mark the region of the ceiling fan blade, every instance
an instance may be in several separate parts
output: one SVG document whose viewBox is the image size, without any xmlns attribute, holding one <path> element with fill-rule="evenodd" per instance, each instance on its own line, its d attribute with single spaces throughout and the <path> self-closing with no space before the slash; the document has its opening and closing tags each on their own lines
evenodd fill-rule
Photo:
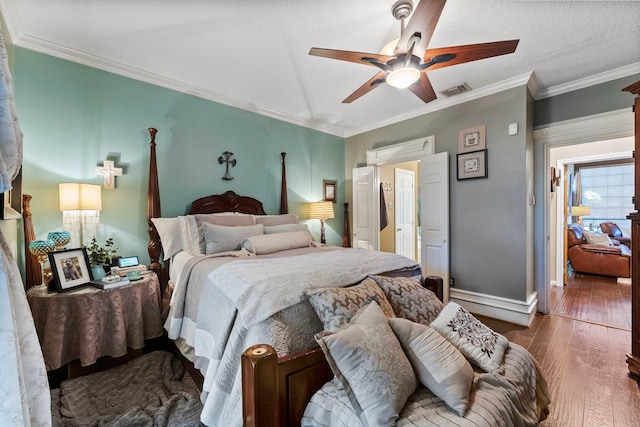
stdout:
<svg viewBox="0 0 640 427">
<path fill-rule="evenodd" d="M 445 4 L 445 0 L 420 0 L 409 21 L 402 32 L 395 50 L 393 54 L 406 53 L 408 49 L 408 45 L 411 38 L 415 33 L 420 33 L 420 40 L 414 49 L 413 54 L 419 57 L 422 57 L 427 48 Z"/>
<path fill-rule="evenodd" d="M 309 52 L 310 55 L 351 62 L 373 66 L 377 66 L 374 62 L 363 60 L 363 58 L 369 58 L 378 61 L 383 64 L 390 60 L 395 58 L 395 56 L 384 55 L 375 53 L 367 53 L 319 48 L 312 48 Z"/>
<path fill-rule="evenodd" d="M 420 72 L 420 80 L 407 88 L 410 90 L 424 102 L 427 103 L 437 99 L 437 97 L 428 77 L 426 72 Z"/>
<path fill-rule="evenodd" d="M 429 71 L 454 65 L 507 54 L 513 53 L 518 45 L 519 40 L 509 40 L 507 41 L 493 42 L 476 44 L 464 45 L 452 47 L 429 49 L 425 52 L 424 61 L 427 62 L 437 55 L 451 54 L 456 57 L 448 61 L 435 63 L 429 67 Z"/>
<path fill-rule="evenodd" d="M 379 83 L 383 83 L 385 81 L 386 75 L 385 71 L 381 71 L 378 73 L 359 88 L 342 101 L 342 103 L 350 103 L 361 97 L 380 85 Z"/>
</svg>

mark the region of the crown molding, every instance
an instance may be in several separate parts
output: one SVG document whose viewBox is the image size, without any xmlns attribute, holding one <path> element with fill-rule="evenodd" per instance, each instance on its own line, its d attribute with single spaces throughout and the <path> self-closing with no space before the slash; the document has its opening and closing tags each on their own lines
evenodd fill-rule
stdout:
<svg viewBox="0 0 640 427">
<path fill-rule="evenodd" d="M 400 115 L 350 131 L 345 132 L 345 137 L 349 137 L 404 121 L 410 119 L 426 114 L 464 103 L 503 91 L 509 89 L 529 84 L 533 74 L 532 71 L 524 74 L 490 85 L 454 96 L 449 98 L 440 98 L 416 109 Z"/>
<path fill-rule="evenodd" d="M 625 66 L 590 76 L 570 82 L 550 87 L 540 91 L 537 97 L 533 96 L 537 100 L 562 94 L 581 89 L 598 84 L 640 73 L 640 62 Z"/>
<path fill-rule="evenodd" d="M 14 45 L 44 54 L 84 65 L 118 75 L 180 92 L 232 107 L 240 109 L 310 129 L 344 138 L 344 130 L 325 123 L 303 119 L 249 103 L 195 86 L 189 85 L 179 81 L 118 62 L 108 60 L 38 38 L 24 33 L 19 37 L 14 37 Z"/>
</svg>

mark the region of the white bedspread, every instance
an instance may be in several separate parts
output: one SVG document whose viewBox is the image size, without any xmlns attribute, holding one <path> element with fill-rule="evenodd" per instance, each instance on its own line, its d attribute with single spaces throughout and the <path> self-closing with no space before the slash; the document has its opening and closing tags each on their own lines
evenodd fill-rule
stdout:
<svg viewBox="0 0 640 427">
<path fill-rule="evenodd" d="M 204 405 L 201 421 L 209 426 L 242 426 L 241 376 L 240 363 L 242 352 L 251 345 L 265 343 L 272 345 L 280 356 L 317 347 L 313 335 L 321 331 L 322 324 L 304 295 L 304 290 L 310 287 L 346 286 L 359 281 L 367 275 L 399 270 L 419 274 L 419 266 L 414 262 L 394 254 L 326 246 L 318 248 L 295 249 L 268 255 L 248 258 L 214 257 L 195 257 L 187 261 L 175 289 L 169 314 L 165 326 L 171 339 L 177 339 L 179 347 L 203 374 L 204 383 L 201 397 Z M 257 279 L 257 284 L 251 285 L 241 282 L 250 278 Z M 212 270 L 223 273 L 211 274 Z M 257 307 L 256 314 L 250 311 Z"/>
<path fill-rule="evenodd" d="M 374 274 L 414 266 L 415 262 L 399 255 L 362 249 L 341 249 L 291 257 L 270 259 L 243 260 L 223 265 L 212 272 L 208 277 L 236 306 L 244 326 L 250 328 L 278 312 L 305 300 L 305 290 L 313 288 L 345 286 L 359 282 L 369 274 Z"/>
</svg>

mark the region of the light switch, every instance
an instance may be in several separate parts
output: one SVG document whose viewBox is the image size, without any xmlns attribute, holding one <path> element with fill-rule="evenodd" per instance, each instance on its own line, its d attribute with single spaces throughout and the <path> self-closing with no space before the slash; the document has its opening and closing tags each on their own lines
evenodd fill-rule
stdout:
<svg viewBox="0 0 640 427">
<path fill-rule="evenodd" d="M 518 132 L 518 124 L 516 123 L 510 123 L 508 127 L 508 131 L 509 135 L 516 135 Z"/>
</svg>

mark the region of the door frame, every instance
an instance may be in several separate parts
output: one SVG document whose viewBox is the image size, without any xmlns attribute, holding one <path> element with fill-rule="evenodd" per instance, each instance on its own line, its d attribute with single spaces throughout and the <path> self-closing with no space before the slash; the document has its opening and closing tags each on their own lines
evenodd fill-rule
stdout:
<svg viewBox="0 0 640 427">
<path fill-rule="evenodd" d="M 550 312 L 550 288 L 551 284 L 550 259 L 550 220 L 551 197 L 549 189 L 549 185 L 551 178 L 551 159 L 550 152 L 552 147 L 579 144 L 589 142 L 634 136 L 634 117 L 631 107 L 623 109 L 559 122 L 551 123 L 533 131 L 534 146 L 535 184 L 535 198 L 544 202 L 536 204 L 534 218 L 542 218 L 542 224 L 536 225 L 534 234 L 535 276 L 535 284 L 539 300 L 537 310 L 545 314 Z"/>
</svg>

